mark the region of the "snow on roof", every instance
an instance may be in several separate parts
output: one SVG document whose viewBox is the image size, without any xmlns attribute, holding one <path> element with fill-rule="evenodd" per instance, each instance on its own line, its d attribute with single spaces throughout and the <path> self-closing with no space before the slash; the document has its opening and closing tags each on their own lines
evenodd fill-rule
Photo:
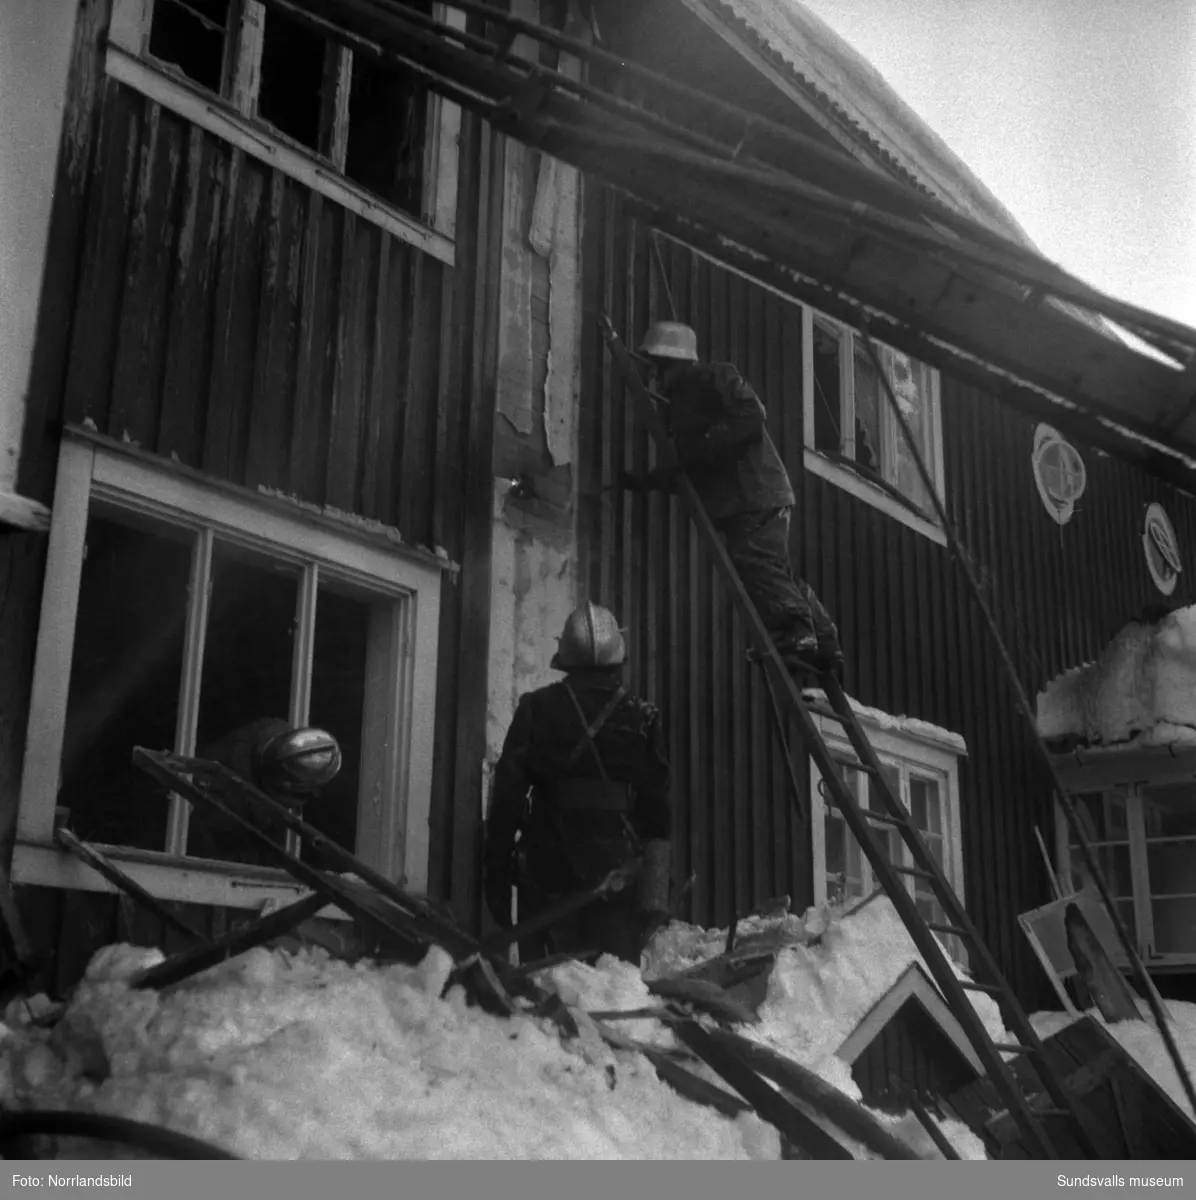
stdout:
<svg viewBox="0 0 1196 1200">
<path fill-rule="evenodd" d="M 1154 625 L 1132 622 L 1122 629 L 1094 662 L 1070 669 L 1049 682 L 1037 698 L 1036 722 L 1040 736 L 1049 741 L 1068 741 L 1090 746 L 1151 746 L 1196 744 L 1196 605 L 1173 612 Z"/>
<path fill-rule="evenodd" d="M 927 743 L 959 755 L 967 755 L 966 741 L 961 735 L 918 718 L 891 715 L 880 710 L 864 706 L 853 698 L 847 697 L 852 709 L 862 723 L 877 731 L 888 732 Z M 802 697 L 809 702 L 824 704 L 830 703 L 822 689 L 803 689 Z"/>
</svg>

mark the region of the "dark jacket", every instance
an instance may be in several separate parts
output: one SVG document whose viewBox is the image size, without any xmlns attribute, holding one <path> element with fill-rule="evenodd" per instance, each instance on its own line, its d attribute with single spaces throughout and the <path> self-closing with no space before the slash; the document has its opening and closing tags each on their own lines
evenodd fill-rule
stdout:
<svg viewBox="0 0 1196 1200">
<path fill-rule="evenodd" d="M 557 803 L 555 786 L 560 779 L 602 780 L 602 772 L 589 748 L 572 757 L 586 730 L 565 686 L 570 685 L 590 725 L 606 706 L 620 684 L 619 671 L 577 671 L 566 680 L 523 695 L 518 704 L 495 771 L 486 838 L 486 870 L 489 878 L 513 880 L 516 832 L 522 832 L 519 848 L 528 874 L 544 891 L 569 891 L 595 881 L 616 864 L 616 858 L 629 849 L 628 823 L 639 840 L 668 839 L 671 831 L 671 811 L 668 794 L 670 772 L 663 748 L 659 710 L 634 695 L 626 694 L 593 739 L 609 781 L 631 785 L 628 812 L 580 814 Z"/>
<path fill-rule="evenodd" d="M 796 500 L 788 474 L 766 428 L 767 413 L 756 392 L 730 363 L 695 364 L 670 386 L 662 413 L 675 445 L 681 467 L 687 472 L 709 515 L 715 522 L 749 512 L 792 506 Z M 662 473 L 654 473 L 653 483 L 663 483 Z"/>
</svg>

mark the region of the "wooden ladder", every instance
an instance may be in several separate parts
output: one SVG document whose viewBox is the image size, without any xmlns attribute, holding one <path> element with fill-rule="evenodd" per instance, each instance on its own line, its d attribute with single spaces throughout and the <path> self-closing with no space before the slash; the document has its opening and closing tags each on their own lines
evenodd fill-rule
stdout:
<svg viewBox="0 0 1196 1200">
<path fill-rule="evenodd" d="M 779 654 L 693 485 L 683 471 L 678 471 L 678 490 L 711 554 L 756 647 L 765 670 L 772 670 L 799 726 L 805 745 L 821 774 L 825 788 L 869 862 L 877 880 L 893 904 L 918 951 L 1028 1145 L 1046 1158 L 1060 1158 L 1042 1123 L 1043 1116 L 1068 1121 L 1076 1141 L 1094 1160 L 1102 1157 L 1090 1125 L 1045 1056 L 1043 1045 L 940 865 L 927 848 L 904 806 L 891 790 L 875 752 L 838 680 L 828 673 L 818 679 L 829 704 L 808 703 Z M 605 315 L 601 328 L 622 381 L 636 401 L 661 452 L 672 454 L 671 440 L 650 392 L 640 379 L 629 353 Z M 1033 1067 L 1053 1108 L 1033 1107 L 1004 1058 L 1005 1054 L 1024 1055 Z M 1004 1022 L 1016 1040 L 1007 1044 L 994 1042 L 967 993 L 986 994 L 999 1002 Z M 868 774 L 871 794 L 881 799 L 882 811 L 863 811 L 843 775 L 843 765 Z M 857 758 L 846 762 L 827 745 L 814 715 L 837 722 L 846 733 Z M 978 978 L 961 980 L 936 934 L 959 938 L 969 950 L 969 966 Z M 906 882 L 920 880 L 945 915 L 943 923 L 925 921 Z M 892 863 L 877 828 L 894 831 L 908 850 L 912 866 Z"/>
</svg>

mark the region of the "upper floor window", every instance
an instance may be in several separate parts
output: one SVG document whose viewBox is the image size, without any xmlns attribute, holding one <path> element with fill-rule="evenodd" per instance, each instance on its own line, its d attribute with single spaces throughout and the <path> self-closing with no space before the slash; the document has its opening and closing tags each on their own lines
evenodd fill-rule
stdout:
<svg viewBox="0 0 1196 1200">
<path fill-rule="evenodd" d="M 883 383 L 861 339 L 850 329 L 808 310 L 805 343 L 809 361 L 805 396 L 807 467 L 849 487 L 900 518 L 904 512 L 937 529 L 937 517 L 914 456 L 896 418 Z M 927 365 L 876 342 L 881 369 L 908 424 L 921 457 L 940 496 L 944 485 L 938 373 Z M 851 477 L 870 487 L 870 493 L 852 485 Z"/>
<path fill-rule="evenodd" d="M 450 257 L 454 220 L 458 107 L 433 95 L 416 74 L 349 50 L 296 17 L 253 0 L 114 0 L 108 72 L 191 120 L 238 143 L 244 149 L 402 235 L 445 258 Z M 400 0 L 416 13 L 448 19 L 431 0 Z M 426 227 L 424 238 L 410 237 L 416 222 Z M 207 92 L 222 103 L 195 103 Z M 438 240 L 426 237 L 429 230 L 443 236 Z"/>
</svg>

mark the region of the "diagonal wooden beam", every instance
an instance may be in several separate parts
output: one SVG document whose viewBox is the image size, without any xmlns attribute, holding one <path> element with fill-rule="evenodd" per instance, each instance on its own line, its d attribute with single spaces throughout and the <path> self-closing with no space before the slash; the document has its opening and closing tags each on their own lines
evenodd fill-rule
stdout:
<svg viewBox="0 0 1196 1200">
<path fill-rule="evenodd" d="M 170 911 L 161 900 L 154 896 L 93 847 L 82 841 L 68 830 L 59 827 L 54 836 L 61 846 L 104 878 L 154 916 L 193 944 L 208 945 L 207 939 Z"/>
</svg>

